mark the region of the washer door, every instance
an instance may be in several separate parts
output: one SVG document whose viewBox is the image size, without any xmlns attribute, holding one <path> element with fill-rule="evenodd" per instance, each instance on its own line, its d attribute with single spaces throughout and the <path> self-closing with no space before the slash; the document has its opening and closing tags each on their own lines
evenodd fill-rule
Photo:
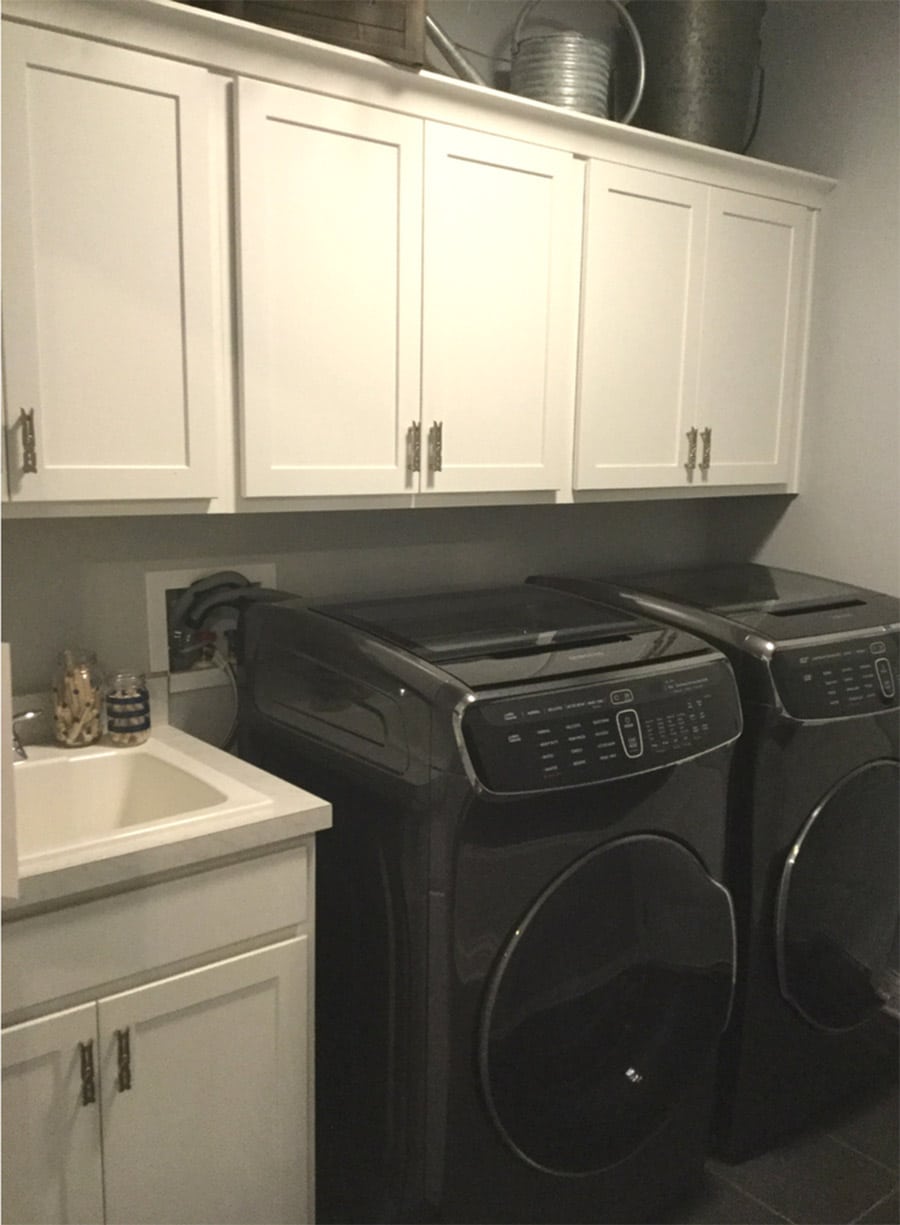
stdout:
<svg viewBox="0 0 900 1225">
<path fill-rule="evenodd" d="M 729 1015 L 734 979 L 734 923 L 730 895 L 707 874 L 696 856 L 670 838 L 639 834 L 593 850 L 567 869 L 541 894 L 512 935 L 489 982 L 480 1033 L 479 1056 L 481 1081 L 489 1111 L 505 1142 L 526 1162 L 546 1172 L 578 1176 L 597 1172 L 633 1152 L 664 1123 L 710 1057 Z"/>
<path fill-rule="evenodd" d="M 900 764 L 887 760 L 868 763 L 837 784 L 810 816 L 789 855 L 781 878 L 776 917 L 776 952 L 781 990 L 788 1001 L 808 1020 L 824 1030 L 848 1030 L 865 1021 L 881 1007 L 885 997 L 878 991 L 885 983 L 898 926 L 898 871 L 900 867 L 900 836 L 898 832 L 898 797 L 900 793 Z"/>
</svg>

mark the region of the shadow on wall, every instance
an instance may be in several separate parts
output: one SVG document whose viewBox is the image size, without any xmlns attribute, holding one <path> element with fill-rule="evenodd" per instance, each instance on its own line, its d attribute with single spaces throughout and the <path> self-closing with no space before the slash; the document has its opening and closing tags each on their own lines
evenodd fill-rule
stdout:
<svg viewBox="0 0 900 1225">
<path fill-rule="evenodd" d="M 55 653 L 71 642 L 90 646 L 110 665 L 149 669 L 146 572 L 164 569 L 232 570 L 257 561 L 275 563 L 277 587 L 302 594 L 331 597 L 363 592 L 375 594 L 522 581 L 531 571 L 608 573 L 754 557 L 782 515 L 789 499 L 780 497 L 610 503 L 586 505 L 473 507 L 468 508 L 219 516 L 140 517 L 8 521 L 3 524 L 3 638 L 11 643 L 14 687 L 20 693 L 42 689 Z"/>
</svg>

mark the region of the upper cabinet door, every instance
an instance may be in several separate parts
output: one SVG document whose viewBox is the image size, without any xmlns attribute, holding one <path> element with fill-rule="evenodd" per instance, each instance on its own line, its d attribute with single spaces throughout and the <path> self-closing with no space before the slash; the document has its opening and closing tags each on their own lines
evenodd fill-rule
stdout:
<svg viewBox="0 0 900 1225">
<path fill-rule="evenodd" d="M 593 160 L 588 171 L 576 437 L 575 489 L 679 487 L 686 484 L 687 432 L 692 426 L 697 387 L 706 228 L 707 187 L 689 180 Z"/>
<path fill-rule="evenodd" d="M 582 170 L 570 153 L 430 122 L 426 127 L 422 411 L 423 453 L 422 490 L 440 492 L 555 490 L 569 482 L 569 442 L 574 396 L 580 249 Z"/>
<path fill-rule="evenodd" d="M 213 217 L 209 163 L 210 79 L 205 70 L 85 40 L 4 22 L 3 43 L 3 318 L 10 487 L 13 500 L 191 498 L 215 495 L 215 390 L 212 335 Z"/>
<path fill-rule="evenodd" d="M 237 85 L 238 239 L 243 485 L 244 496 L 398 494 L 413 487 L 408 447 L 411 426 L 419 421 L 422 121 L 368 106 L 242 78 Z"/>
<path fill-rule="evenodd" d="M 715 188 L 711 189 L 700 386 L 695 424 L 712 432 L 708 436 L 706 482 L 712 485 L 777 483 L 791 482 L 803 379 L 811 216 L 805 207 Z"/>
</svg>

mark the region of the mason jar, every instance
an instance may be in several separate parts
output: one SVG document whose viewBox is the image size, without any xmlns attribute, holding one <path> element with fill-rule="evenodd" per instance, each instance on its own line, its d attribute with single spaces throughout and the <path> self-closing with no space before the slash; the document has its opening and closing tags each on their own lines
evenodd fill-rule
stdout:
<svg viewBox="0 0 900 1225">
<path fill-rule="evenodd" d="M 111 673 L 106 686 L 106 712 L 108 737 L 111 744 L 124 747 L 141 744 L 149 738 L 151 725 L 149 693 L 144 674 L 126 671 Z"/>
<path fill-rule="evenodd" d="M 53 684 L 54 706 L 54 734 L 57 742 L 68 747 L 81 747 L 92 744 L 100 738 L 103 697 L 102 679 L 96 655 L 91 651 L 80 648 L 67 648 L 57 658 Z"/>
</svg>

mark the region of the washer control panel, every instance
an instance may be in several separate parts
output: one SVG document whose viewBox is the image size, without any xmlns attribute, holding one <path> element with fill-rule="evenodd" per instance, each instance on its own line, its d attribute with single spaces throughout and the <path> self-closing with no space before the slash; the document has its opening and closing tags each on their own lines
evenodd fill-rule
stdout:
<svg viewBox="0 0 900 1225">
<path fill-rule="evenodd" d="M 647 670 L 575 687 L 560 687 L 479 700 L 465 711 L 462 721 L 463 738 L 475 774 L 489 791 L 508 794 L 607 781 L 664 767 L 712 750 L 735 739 L 742 729 L 740 707 L 730 664 L 718 656 L 700 664 Z"/>
<path fill-rule="evenodd" d="M 880 712 L 900 706 L 898 667 L 900 655 L 900 635 L 882 633 L 777 650 L 771 664 L 773 681 L 785 710 L 794 718 L 802 720 L 820 720 Z"/>
</svg>

